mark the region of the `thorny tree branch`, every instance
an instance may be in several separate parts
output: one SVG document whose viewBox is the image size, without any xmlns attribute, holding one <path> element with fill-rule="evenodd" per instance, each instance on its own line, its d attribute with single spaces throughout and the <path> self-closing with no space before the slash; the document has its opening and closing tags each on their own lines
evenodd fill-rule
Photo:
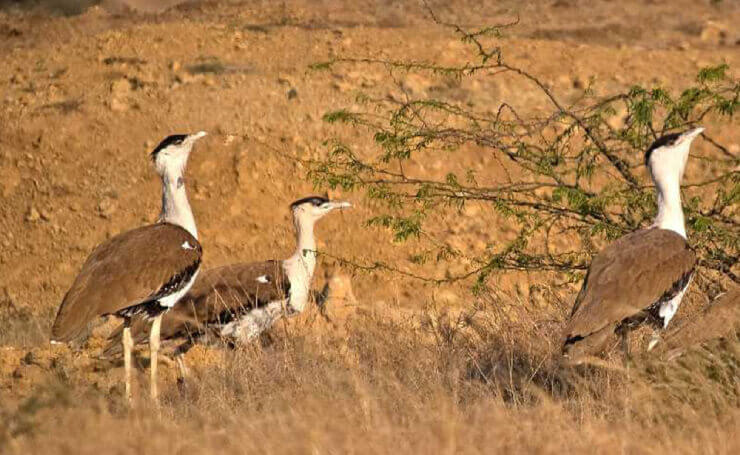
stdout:
<svg viewBox="0 0 740 455">
<path fill-rule="evenodd" d="M 631 87 L 628 92 L 595 98 L 588 87 L 570 106 L 562 102 L 545 83 L 529 71 L 506 63 L 501 46 L 486 46 L 483 39 L 500 38 L 502 31 L 517 24 L 518 18 L 510 23 L 469 31 L 458 25 L 442 22 L 425 2 L 433 22 L 452 29 L 465 43 L 472 44 L 476 60 L 454 65 L 360 57 L 340 57 L 314 67 L 327 69 L 339 64 L 356 66 L 381 65 L 387 70 L 403 95 L 379 97 L 364 95 L 357 99 L 369 107 L 365 112 L 337 111 L 325 114 L 326 122 L 340 122 L 371 131 L 378 147 L 375 151 L 358 153 L 345 143 L 329 141 L 330 153 L 326 159 L 308 162 L 309 174 L 317 186 L 365 191 L 370 198 L 383 202 L 388 210 L 368 222 L 390 229 L 397 241 L 416 236 L 431 244 L 440 261 L 463 260 L 472 265 L 464 274 L 442 278 L 430 277 L 378 261 L 364 262 L 333 258 L 356 270 L 382 270 L 438 284 L 477 278 L 479 284 L 493 271 L 522 270 L 582 271 L 593 248 L 591 236 L 613 238 L 645 225 L 655 214 L 653 188 L 640 183 L 634 171 L 641 168 L 644 150 L 657 136 L 701 121 L 731 119 L 738 106 L 740 83 L 728 77 L 726 64 L 700 71 L 696 86 L 686 88 L 676 97 L 663 88 Z M 709 158 L 717 170 L 711 178 L 683 186 L 687 227 L 703 268 L 716 270 L 737 283 L 735 268 L 740 226 L 736 208 L 740 197 L 740 162 L 725 146 L 705 133 L 701 136 L 724 160 L 709 154 L 691 159 Z M 477 75 L 494 78 L 508 73 L 532 83 L 553 108 L 548 115 L 523 114 L 505 100 L 492 112 L 476 112 L 470 106 L 443 99 L 413 98 L 396 78 L 399 72 L 424 72 L 460 80 Z M 455 252 L 423 228 L 431 213 L 451 207 L 458 209 L 469 203 L 484 203 L 519 227 L 517 240 L 471 257 Z M 477 147 L 492 153 L 506 180 L 481 186 L 471 168 L 463 176 L 449 173 L 444 178 L 416 177 L 407 164 L 446 157 L 463 147 Z M 578 234 L 582 244 L 570 251 L 555 251 L 549 240 L 551 231 Z M 532 245 L 536 236 L 546 239 L 544 251 Z M 618 122 L 611 122 L 620 110 L 627 111 Z"/>
</svg>

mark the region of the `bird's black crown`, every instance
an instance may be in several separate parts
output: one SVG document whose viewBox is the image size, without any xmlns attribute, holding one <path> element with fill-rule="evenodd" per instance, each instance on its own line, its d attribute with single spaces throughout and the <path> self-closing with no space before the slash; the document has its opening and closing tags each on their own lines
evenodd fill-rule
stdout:
<svg viewBox="0 0 740 455">
<path fill-rule="evenodd" d="M 674 145 L 677 141 L 685 132 L 678 133 L 674 133 L 665 135 L 659 138 L 650 145 L 645 154 L 645 164 L 647 165 L 652 154 L 654 150 L 662 147 Z"/>
<path fill-rule="evenodd" d="M 319 206 L 330 201 L 328 198 L 321 196 L 310 196 L 305 198 L 294 201 L 290 206 L 291 210 L 301 205 L 306 203 L 310 203 L 315 206 Z"/>
<path fill-rule="evenodd" d="M 177 145 L 181 144 L 189 136 L 186 134 L 177 134 L 173 135 L 170 135 L 160 142 L 154 150 L 150 155 L 152 160 L 156 160 L 158 153 L 162 150 L 172 145 Z"/>
</svg>

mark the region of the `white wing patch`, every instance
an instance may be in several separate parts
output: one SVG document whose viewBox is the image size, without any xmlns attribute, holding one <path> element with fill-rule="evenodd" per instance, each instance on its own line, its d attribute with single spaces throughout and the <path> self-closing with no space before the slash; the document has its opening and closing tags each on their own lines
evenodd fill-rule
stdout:
<svg viewBox="0 0 740 455">
<path fill-rule="evenodd" d="M 269 276 L 265 275 L 263 275 L 256 278 L 256 280 L 260 283 L 269 283 L 270 281 L 270 280 Z"/>
<path fill-rule="evenodd" d="M 186 241 L 181 245 L 182 249 L 190 250 L 195 249 L 195 247 L 191 245 L 190 245 L 188 241 Z"/>
<path fill-rule="evenodd" d="M 662 303 L 659 309 L 659 314 L 663 319 L 664 325 L 664 329 L 666 328 L 673 317 L 676 313 L 684 295 L 690 284 L 692 280 L 693 274 L 689 279 L 686 285 L 679 292 L 674 298 L 666 302 Z"/>
<path fill-rule="evenodd" d="M 199 272 L 198 269 L 193 275 L 188 283 L 180 290 L 172 294 L 170 294 L 158 300 L 160 306 L 168 308 L 171 308 L 187 293 L 194 283 Z"/>
</svg>

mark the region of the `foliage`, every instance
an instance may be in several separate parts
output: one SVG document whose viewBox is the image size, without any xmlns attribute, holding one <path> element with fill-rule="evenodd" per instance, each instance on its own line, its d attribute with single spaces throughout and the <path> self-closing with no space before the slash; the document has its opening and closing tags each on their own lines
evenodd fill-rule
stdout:
<svg viewBox="0 0 740 455">
<path fill-rule="evenodd" d="M 362 110 L 345 108 L 324 114 L 325 122 L 351 125 L 372 135 L 377 148 L 357 151 L 352 145 L 334 139 L 326 142 L 330 150 L 326 158 L 311 164 L 310 175 L 316 186 L 363 192 L 383 211 L 368 222 L 388 229 L 396 242 L 419 238 L 430 245 L 424 257 L 467 262 L 468 272 L 443 278 L 415 275 L 428 281 L 441 282 L 477 277 L 476 290 L 484 286 L 489 273 L 510 270 L 551 270 L 569 272 L 585 268 L 594 249 L 593 239 L 610 240 L 650 223 L 656 211 L 653 188 L 640 183 L 639 172 L 646 147 L 664 133 L 711 121 L 732 122 L 739 103 L 740 82 L 731 78 L 726 64 L 701 69 L 693 85 L 680 90 L 634 85 L 625 92 L 597 97 L 589 85 L 576 101 L 566 106 L 546 84 L 528 71 L 507 62 L 497 41 L 512 23 L 470 31 L 440 21 L 430 9 L 434 22 L 453 29 L 473 50 L 474 59 L 455 66 L 405 60 L 340 57 L 314 65 L 315 70 L 382 65 L 392 78 L 415 73 L 441 76 L 459 82 L 471 77 L 516 77 L 526 81 L 550 103 L 546 113 L 520 112 L 504 99 L 493 111 L 479 112 L 466 103 L 440 97 L 422 97 L 407 93 L 399 83 L 400 96 L 377 98 L 361 93 L 356 99 Z M 711 145 L 711 154 L 691 160 L 710 159 L 717 171 L 710 179 L 685 187 L 684 206 L 690 240 L 697 251 L 703 268 L 717 270 L 737 282 L 735 266 L 739 240 L 737 210 L 740 188 L 737 158 L 705 132 L 701 137 Z M 461 209 L 468 203 L 488 203 L 505 222 L 517 227 L 517 238 L 473 255 L 463 254 L 428 229 L 431 218 L 450 209 Z M 509 177 L 492 185 L 480 185 L 472 167 L 440 178 L 421 177 L 409 170 L 415 164 L 436 160 L 451 163 L 461 151 L 478 147 L 490 152 Z M 568 248 L 556 248 L 548 240 L 560 234 L 575 238 Z M 395 266 L 376 262 L 371 266 L 352 263 L 361 268 L 399 270 Z M 425 262 L 415 255 L 411 262 Z"/>
</svg>

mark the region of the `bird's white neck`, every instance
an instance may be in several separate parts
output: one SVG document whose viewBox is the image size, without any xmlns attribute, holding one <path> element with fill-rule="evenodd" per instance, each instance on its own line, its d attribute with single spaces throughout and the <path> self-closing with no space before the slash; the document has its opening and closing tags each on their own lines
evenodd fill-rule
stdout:
<svg viewBox="0 0 740 455">
<path fill-rule="evenodd" d="M 661 174 L 653 175 L 656 187 L 658 210 L 653 226 L 658 228 L 671 230 L 686 238 L 686 233 L 683 212 L 681 202 L 680 186 L 678 173 L 672 174 L 665 173 Z"/>
<path fill-rule="evenodd" d="M 197 239 L 198 236 L 194 218 L 186 193 L 185 184 L 182 170 L 168 170 L 163 173 L 162 178 L 163 191 L 162 192 L 162 210 L 159 219 L 160 222 L 165 222 L 177 225 L 185 229 Z"/>
<path fill-rule="evenodd" d="M 294 253 L 287 261 L 300 261 L 304 266 L 308 273 L 309 278 L 313 275 L 316 263 L 316 244 L 314 234 L 314 223 L 310 222 L 302 222 L 299 220 L 295 220 L 296 242 L 296 249 Z"/>
<path fill-rule="evenodd" d="M 293 255 L 284 261 L 283 265 L 290 282 L 290 294 L 289 305 L 292 311 L 299 312 L 303 311 L 308 301 L 310 287 L 316 264 L 316 244 L 314 234 L 314 222 L 307 220 L 294 219 L 296 232 L 297 246 Z"/>
</svg>

